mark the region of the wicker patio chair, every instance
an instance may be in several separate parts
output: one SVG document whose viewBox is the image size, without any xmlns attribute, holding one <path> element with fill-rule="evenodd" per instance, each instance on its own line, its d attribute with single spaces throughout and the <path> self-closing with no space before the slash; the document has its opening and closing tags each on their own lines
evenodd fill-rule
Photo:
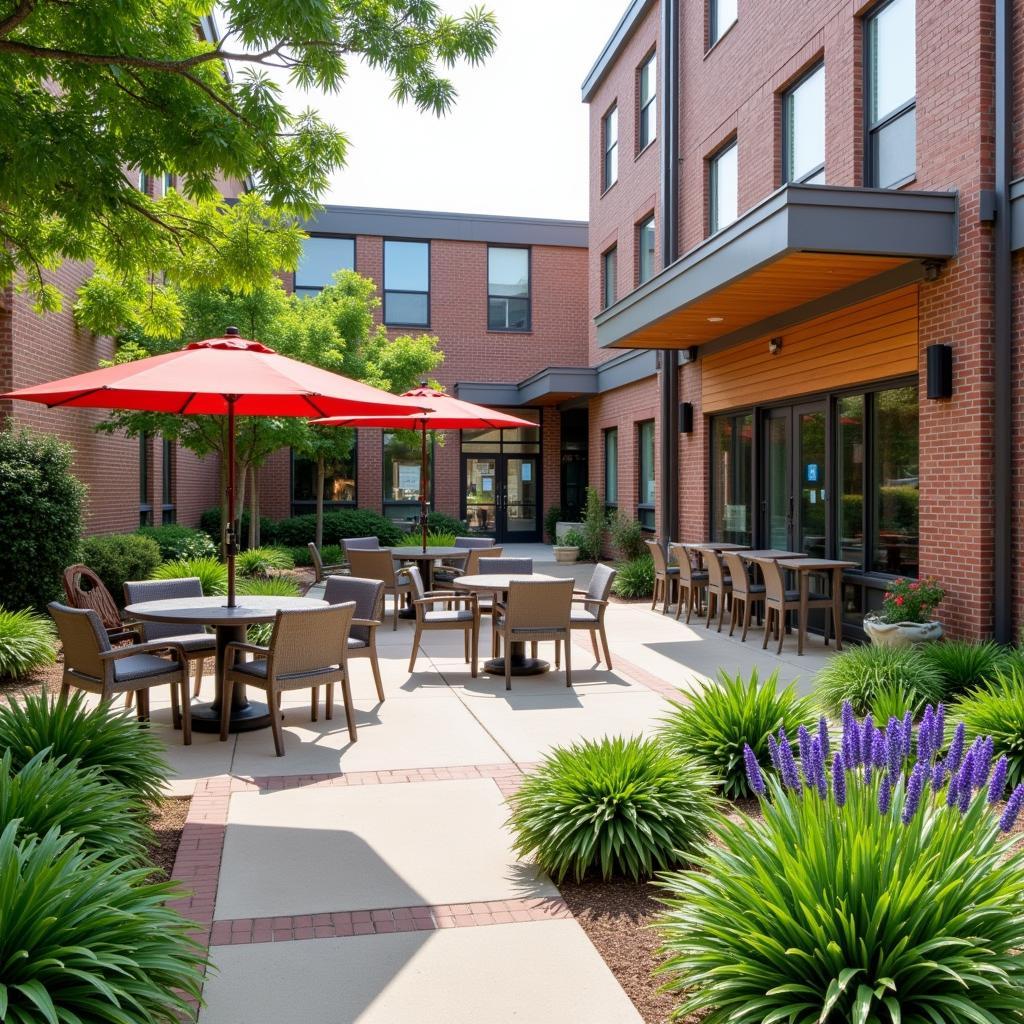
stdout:
<svg viewBox="0 0 1024 1024">
<path fill-rule="evenodd" d="M 491 545 L 485 548 L 470 549 L 461 566 L 443 564 L 436 569 L 433 574 L 435 582 L 450 582 L 464 575 L 475 575 L 481 572 L 479 564 L 481 558 L 497 558 L 501 556 L 503 551 L 503 547 Z"/>
<path fill-rule="evenodd" d="M 711 620 L 716 610 L 718 614 L 717 631 L 721 632 L 726 604 L 730 602 L 730 609 L 733 580 L 725 571 L 721 559 L 716 552 L 708 550 L 705 554 L 705 563 L 707 567 L 709 576 L 707 587 L 707 608 L 706 627 L 710 628 Z"/>
<path fill-rule="evenodd" d="M 750 624 L 753 605 L 764 605 L 766 594 L 766 585 L 752 583 L 743 559 L 735 552 L 724 552 L 723 556 L 732 582 L 732 609 L 729 636 L 732 636 L 740 611 L 738 606 L 742 606 L 743 625 L 740 642 L 745 642 Z"/>
<path fill-rule="evenodd" d="M 612 585 L 617 574 L 615 569 L 599 563 L 595 568 L 588 587 L 586 591 L 574 590 L 573 605 L 582 605 L 582 608 L 573 608 L 571 615 L 571 630 L 588 630 L 591 638 L 595 659 L 599 664 L 601 657 L 598 648 L 598 637 L 600 639 L 605 661 L 609 670 L 612 670 L 612 661 L 606 633 L 604 620 Z"/>
<path fill-rule="evenodd" d="M 504 642 L 505 658 L 505 690 L 511 690 L 511 643 L 518 641 L 535 643 L 553 640 L 555 647 L 555 664 L 559 668 L 560 650 L 564 645 L 566 686 L 571 688 L 571 619 L 574 581 L 570 579 L 559 580 L 511 581 L 506 604 L 498 607 L 495 622 L 496 635 Z"/>
<path fill-rule="evenodd" d="M 319 686 L 326 685 L 326 719 L 333 719 L 334 683 L 341 684 L 350 741 L 357 742 L 357 737 L 347 667 L 347 639 L 355 608 L 354 602 L 306 610 L 278 611 L 268 647 L 235 641 L 227 645 L 224 656 L 224 692 L 222 697 L 221 740 L 227 739 L 230 722 L 231 697 L 235 685 L 256 686 L 266 691 L 276 754 L 280 757 L 285 754 L 280 712 L 281 696 L 285 691 L 308 688 L 311 692 L 311 722 L 318 718 Z M 238 661 L 238 654 L 255 654 L 255 660 Z"/>
<path fill-rule="evenodd" d="M 92 609 L 78 609 L 53 601 L 47 607 L 56 624 L 64 652 L 61 698 L 66 699 L 72 687 L 99 695 L 104 703 L 123 693 L 135 693 L 139 722 L 149 720 L 149 690 L 157 686 L 170 686 L 173 725 L 183 731 L 183 745 L 191 745 L 191 715 L 188 688 L 188 658 L 181 644 L 163 640 L 113 648 L 98 612 Z M 157 656 L 168 652 L 173 658 Z"/>
<path fill-rule="evenodd" d="M 324 564 L 319 550 L 314 542 L 309 542 L 307 546 L 310 553 L 312 566 L 314 570 L 314 583 L 319 584 L 328 576 L 337 574 L 348 570 L 347 563 Z"/>
<path fill-rule="evenodd" d="M 75 564 L 65 569 L 63 576 L 63 586 L 68 606 L 77 609 L 93 609 L 98 615 L 112 645 L 127 640 L 134 642 L 141 640 L 141 624 L 124 622 L 112 595 L 97 575 L 85 564 Z"/>
<path fill-rule="evenodd" d="M 142 626 L 143 640 L 147 642 L 162 640 L 173 642 L 184 648 L 189 662 L 196 665 L 193 696 L 197 698 L 200 694 L 205 659 L 216 655 L 216 637 L 211 633 L 201 631 L 182 634 L 180 625 L 172 623 L 144 622 Z M 124 584 L 125 599 L 127 604 L 168 599 L 189 599 L 203 596 L 202 584 L 198 577 L 180 579 L 145 581 L 129 581 Z"/>
<path fill-rule="evenodd" d="M 703 597 L 707 587 L 709 576 L 707 571 L 694 568 L 688 548 L 681 544 L 669 544 L 669 555 L 671 560 L 678 569 L 677 595 L 678 599 L 675 618 L 677 622 L 681 616 L 685 598 L 686 610 L 686 624 L 690 622 L 692 612 L 695 606 L 699 615 L 703 606 Z"/>
<path fill-rule="evenodd" d="M 384 583 L 375 579 L 365 579 L 352 576 L 328 576 L 325 583 L 324 600 L 333 605 L 353 603 L 355 607 L 348 640 L 348 659 L 369 658 L 379 701 L 385 701 L 378 659 L 376 631 L 381 622 L 384 602 Z"/>
<path fill-rule="evenodd" d="M 786 588 L 783 572 L 786 563 L 775 560 L 757 560 L 764 578 L 766 590 L 765 605 L 766 610 L 765 625 L 762 648 L 766 648 L 771 626 L 774 622 L 775 634 L 778 641 L 777 653 L 781 653 L 784 640 L 784 633 L 788 631 L 785 621 L 787 611 L 800 610 L 800 596 L 798 590 Z M 830 596 L 811 591 L 808 595 L 807 610 L 822 608 L 829 613 L 825 620 L 825 643 L 829 640 L 829 622 L 831 618 L 833 633 L 837 627 L 834 614 L 834 606 Z M 806 622 L 802 621 L 797 625 L 802 634 L 806 634 Z"/>
<path fill-rule="evenodd" d="M 412 589 L 407 577 L 397 575 L 393 558 L 390 550 L 384 549 L 349 548 L 349 563 L 352 576 L 382 582 L 385 594 L 393 597 L 392 628 L 396 630 L 401 596 L 408 595 Z"/>
<path fill-rule="evenodd" d="M 659 541 L 647 539 L 646 543 L 651 553 L 654 564 L 655 577 L 651 608 L 655 608 L 659 600 L 663 600 L 663 613 L 667 613 L 670 603 L 674 603 L 676 595 L 679 572 L 678 566 L 669 566 L 666 561 L 665 553 Z"/>
<path fill-rule="evenodd" d="M 533 559 L 528 557 L 493 557 L 486 553 L 482 553 L 478 558 L 477 569 L 479 574 L 488 575 L 514 574 L 533 575 Z M 480 608 L 481 614 L 490 613 L 492 618 L 492 653 L 496 658 L 497 654 L 498 639 L 493 627 L 498 603 L 488 598 L 480 602 Z"/>
<path fill-rule="evenodd" d="M 346 553 L 352 550 L 380 550 L 381 547 L 379 538 L 375 536 L 367 536 L 369 537 L 351 538 L 346 538 L 342 539 L 342 546 Z"/>
<path fill-rule="evenodd" d="M 464 637 L 464 657 L 471 667 L 471 677 L 477 677 L 477 669 L 480 616 L 477 596 L 471 593 L 448 591 L 425 591 L 421 574 L 416 566 L 401 570 L 411 583 L 414 607 L 416 611 L 416 625 L 409 665 L 409 673 L 414 672 L 423 631 L 450 630 L 462 630 Z"/>
</svg>

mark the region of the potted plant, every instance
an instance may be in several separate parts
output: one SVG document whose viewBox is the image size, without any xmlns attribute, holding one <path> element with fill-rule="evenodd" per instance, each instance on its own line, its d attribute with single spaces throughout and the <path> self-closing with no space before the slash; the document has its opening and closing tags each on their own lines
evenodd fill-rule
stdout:
<svg viewBox="0 0 1024 1024">
<path fill-rule="evenodd" d="M 552 547 L 557 563 L 575 563 L 579 557 L 582 538 L 578 531 L 570 530 L 563 537 L 561 541 Z"/>
<path fill-rule="evenodd" d="M 938 640 L 943 636 L 942 626 L 933 616 L 945 593 L 938 581 L 930 577 L 920 580 L 896 579 L 885 593 L 881 612 L 866 615 L 864 621 L 865 630 L 873 644 L 888 646 L 905 646 Z"/>
</svg>

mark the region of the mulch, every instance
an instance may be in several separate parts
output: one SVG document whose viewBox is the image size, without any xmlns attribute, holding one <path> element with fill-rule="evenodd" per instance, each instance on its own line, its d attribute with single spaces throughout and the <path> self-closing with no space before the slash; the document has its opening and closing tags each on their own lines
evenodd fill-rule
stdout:
<svg viewBox="0 0 1024 1024">
<path fill-rule="evenodd" d="M 150 814 L 150 824 L 154 834 L 154 842 L 148 850 L 148 855 L 156 869 L 155 874 L 158 879 L 165 880 L 171 877 L 175 861 L 190 803 L 190 798 L 164 798 L 152 806 Z"/>
<path fill-rule="evenodd" d="M 59 693 L 62 677 L 62 665 L 59 660 L 55 664 L 43 666 L 21 679 L 0 678 L 0 698 L 6 698 L 10 699 L 39 694 L 45 689 L 50 693 Z"/>
</svg>

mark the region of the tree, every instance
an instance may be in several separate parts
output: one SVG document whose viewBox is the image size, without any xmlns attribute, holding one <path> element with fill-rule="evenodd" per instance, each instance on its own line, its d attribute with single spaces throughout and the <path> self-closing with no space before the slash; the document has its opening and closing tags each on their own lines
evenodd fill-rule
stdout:
<svg viewBox="0 0 1024 1024">
<path fill-rule="evenodd" d="M 247 182 L 275 216 L 309 216 L 333 172 L 344 163 L 347 139 L 311 110 L 290 112 L 272 75 L 282 73 L 297 86 L 336 93 L 345 81 L 348 60 L 361 59 L 391 76 L 393 98 L 441 115 L 453 105 L 456 90 L 442 72 L 463 59 L 476 65 L 493 51 L 498 33 L 493 15 L 479 6 L 453 18 L 430 0 L 224 0 L 216 6 L 227 27 L 213 38 L 213 0 L 89 0 L 0 0 L 0 287 L 19 277 L 41 310 L 57 308 L 61 295 L 44 277 L 65 259 L 93 260 L 137 289 L 150 271 L 207 266 L 206 283 L 239 291 L 261 286 L 259 252 L 241 250 L 254 264 L 231 264 L 216 255 L 230 238 L 221 220 L 220 179 Z M 143 195 L 129 178 L 137 169 L 153 176 L 171 173 L 179 187 L 158 200 Z M 177 293 L 153 288 L 161 303 L 172 305 Z"/>
</svg>

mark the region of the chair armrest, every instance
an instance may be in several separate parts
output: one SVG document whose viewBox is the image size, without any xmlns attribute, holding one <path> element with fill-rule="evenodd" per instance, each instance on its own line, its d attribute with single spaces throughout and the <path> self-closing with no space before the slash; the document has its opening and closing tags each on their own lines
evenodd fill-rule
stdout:
<svg viewBox="0 0 1024 1024">
<path fill-rule="evenodd" d="M 433 592 L 421 598 L 413 601 L 414 606 L 420 606 L 431 605 L 443 602 L 477 604 L 477 596 L 474 594 L 462 594 L 455 592 Z"/>
<path fill-rule="evenodd" d="M 610 602 L 606 600 L 603 600 L 590 597 L 574 597 L 571 603 L 591 604 L 599 606 L 607 606 Z"/>
<path fill-rule="evenodd" d="M 250 653 L 265 657 L 269 655 L 270 651 L 269 647 L 240 641 L 235 641 L 226 645 L 225 649 L 225 653 L 232 652 L 243 652 Z"/>
<path fill-rule="evenodd" d="M 353 618 L 351 621 L 351 625 L 356 626 L 362 626 L 371 628 L 371 629 L 381 625 L 381 621 L 374 619 L 367 619 Z"/>
<path fill-rule="evenodd" d="M 183 645 L 172 641 L 164 640 L 155 640 L 150 642 L 111 649 L 110 651 L 100 652 L 100 659 L 111 661 L 126 657 L 144 653 L 155 653 L 161 651 L 169 651 L 175 654 L 180 664 L 185 665 L 187 661 L 187 656 Z"/>
<path fill-rule="evenodd" d="M 424 599 L 431 599 L 435 600 L 446 599 L 454 599 L 468 596 L 476 599 L 476 594 L 471 592 L 463 591 L 433 590 L 424 593 Z"/>
</svg>

